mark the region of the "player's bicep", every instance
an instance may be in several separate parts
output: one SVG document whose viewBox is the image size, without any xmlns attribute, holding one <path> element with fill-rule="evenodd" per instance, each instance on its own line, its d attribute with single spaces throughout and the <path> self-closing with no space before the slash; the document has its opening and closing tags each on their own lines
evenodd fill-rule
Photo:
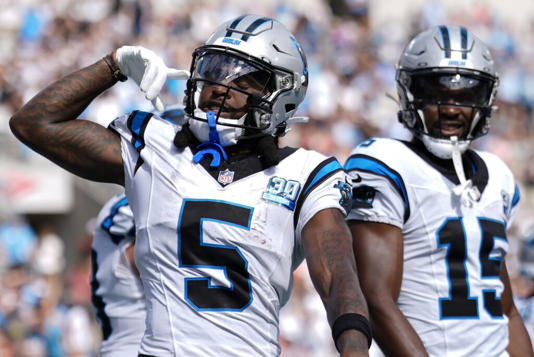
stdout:
<svg viewBox="0 0 534 357">
<path fill-rule="evenodd" d="M 123 184 L 124 180 L 123 163 L 121 153 L 121 140 L 118 134 L 100 125 L 90 121 L 78 119 L 59 123 L 52 123 L 45 126 L 42 137 L 38 138 L 40 142 L 30 147 L 60 166 L 74 174 L 87 179 L 96 181 Z"/>
<path fill-rule="evenodd" d="M 400 228 L 388 224 L 371 222 L 356 221 L 352 220 L 348 222 L 352 236 L 354 252 L 356 259 L 360 281 L 364 294 L 368 297 L 380 299 L 386 294 L 396 301 L 398 297 L 402 280 L 403 264 L 403 236 Z"/>
</svg>

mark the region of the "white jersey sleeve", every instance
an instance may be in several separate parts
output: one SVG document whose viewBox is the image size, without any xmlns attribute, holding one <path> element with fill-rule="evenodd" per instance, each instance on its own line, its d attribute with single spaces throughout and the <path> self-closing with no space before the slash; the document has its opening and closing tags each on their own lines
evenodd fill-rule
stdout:
<svg viewBox="0 0 534 357">
<path fill-rule="evenodd" d="M 520 200 L 520 195 L 519 188 L 515 181 L 513 174 L 507 165 L 499 158 L 495 155 L 489 152 L 477 151 L 477 152 L 484 160 L 488 166 L 488 171 L 502 173 L 496 179 L 498 178 L 503 202 L 503 209 L 505 216 L 505 222 L 507 227 L 510 227 L 516 215 Z"/>
<path fill-rule="evenodd" d="M 116 132 L 121 136 L 122 152 L 123 161 L 126 172 L 133 173 L 135 166 L 132 166 L 132 163 L 136 163 L 139 158 L 139 150 L 135 150 L 135 148 L 142 148 L 142 143 L 136 135 L 136 131 L 140 136 L 143 123 L 141 122 L 133 122 L 131 115 L 125 115 L 120 117 L 119 117 L 110 123 L 109 128 Z M 126 146 L 124 140 L 131 142 L 132 146 Z M 147 123 L 150 117 L 147 112 Z"/>
<path fill-rule="evenodd" d="M 348 212 L 350 201 L 350 187 L 346 182 L 346 175 L 341 164 L 334 158 L 327 158 L 320 154 L 314 152 L 311 162 L 315 167 L 311 172 L 300 194 L 295 215 L 298 220 L 296 227 L 296 234 L 297 240 L 300 240 L 301 233 L 303 228 L 314 215 L 320 211 L 329 208 L 335 208 L 340 210 L 345 216 Z"/>
<path fill-rule="evenodd" d="M 143 150 L 145 147 L 145 132 L 147 126 L 154 114 L 150 112 L 135 111 L 127 115 L 121 116 L 111 122 L 109 128 L 117 132 L 121 137 L 122 153 L 124 166 L 128 176 L 134 176 L 145 160 L 142 156 L 141 152 L 145 155 L 150 155 L 152 151 Z M 164 117 L 157 121 L 158 126 L 164 127 L 171 138 L 174 138 L 175 133 L 181 129 L 181 125 L 176 122 L 181 122 L 175 116 L 174 111 L 164 112 Z M 175 149 L 172 140 L 169 142 L 161 141 L 160 144 L 165 142 L 168 150 Z"/>
<path fill-rule="evenodd" d="M 146 312 L 143 289 L 141 282 L 126 255 L 126 249 L 132 245 L 135 237 L 135 229 L 132 211 L 124 194 L 119 194 L 107 202 L 100 211 L 97 218 L 97 225 L 93 235 L 92 254 L 92 267 L 93 272 L 91 280 L 92 301 L 95 314 L 102 330 L 103 339 L 100 352 L 103 357 L 117 357 L 127 355 L 136 355 L 145 329 L 144 324 Z"/>
<path fill-rule="evenodd" d="M 376 157 L 383 157 L 383 152 L 389 150 L 386 146 L 389 142 L 383 143 L 372 139 L 361 144 L 352 152 L 345 165 L 349 180 L 353 186 L 352 196 L 353 200 L 352 209 L 346 220 L 354 220 L 369 221 L 390 224 L 401 228 L 409 215 L 409 204 L 405 184 L 400 174 L 386 163 Z"/>
<path fill-rule="evenodd" d="M 106 203 L 101 210 L 97 219 L 100 224 L 100 228 L 108 233 L 108 234 L 115 242 L 125 238 L 130 238 L 135 236 L 135 227 L 133 219 L 133 214 L 128 204 L 128 202 L 124 194 L 119 194 Z"/>
</svg>

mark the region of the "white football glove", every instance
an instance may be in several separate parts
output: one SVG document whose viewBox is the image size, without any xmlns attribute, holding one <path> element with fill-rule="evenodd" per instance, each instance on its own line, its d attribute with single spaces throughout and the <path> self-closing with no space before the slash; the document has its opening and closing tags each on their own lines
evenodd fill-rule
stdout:
<svg viewBox="0 0 534 357">
<path fill-rule="evenodd" d="M 184 80 L 190 77 L 189 71 L 176 69 L 167 67 L 161 58 L 152 51 L 140 46 L 121 46 L 116 52 L 117 64 L 121 72 L 129 78 L 133 79 L 140 88 L 145 94 L 146 99 L 150 100 L 155 108 L 162 113 L 165 109 L 165 105 L 159 95 L 167 79 L 173 79 Z"/>
</svg>

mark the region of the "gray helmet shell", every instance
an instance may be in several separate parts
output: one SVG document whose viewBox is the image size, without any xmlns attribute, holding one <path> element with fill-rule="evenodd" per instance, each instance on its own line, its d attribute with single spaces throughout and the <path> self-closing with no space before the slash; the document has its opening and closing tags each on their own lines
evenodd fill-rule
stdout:
<svg viewBox="0 0 534 357">
<path fill-rule="evenodd" d="M 424 74 L 429 75 L 433 74 L 437 75 L 454 74 L 476 78 L 480 80 L 488 81 L 490 90 L 487 98 L 483 104 L 475 107 L 477 110 L 466 138 L 460 141 L 460 146 L 464 152 L 472 140 L 488 132 L 490 125 L 490 116 L 498 84 L 498 80 L 493 59 L 487 46 L 476 36 L 470 31 L 463 27 L 457 26 L 436 26 L 417 35 L 411 40 L 401 55 L 396 68 L 396 76 L 397 90 L 400 102 L 399 121 L 422 138 L 428 149 L 439 157 L 449 157 L 449 140 L 442 138 L 435 138 L 430 136 L 426 126 L 421 108 L 416 105 L 417 99 L 410 89 L 415 76 Z"/>
<path fill-rule="evenodd" d="M 203 117 L 196 117 L 194 113 L 196 109 L 194 75 L 197 60 L 205 53 L 222 53 L 229 56 L 233 56 L 257 66 L 271 73 L 275 83 L 275 89 L 246 115 L 252 117 L 241 121 L 236 124 L 228 124 L 228 120 L 218 119 L 218 125 L 227 125 L 236 127 L 236 133 L 237 139 L 246 138 L 247 131 L 243 130 L 244 122 L 248 123 L 247 128 L 257 129 L 261 134 L 282 135 L 288 130 L 288 120 L 294 115 L 305 96 L 308 84 L 308 72 L 306 58 L 299 44 L 289 30 L 280 22 L 271 18 L 254 15 L 244 15 L 221 24 L 202 46 L 195 50 L 191 71 L 191 76 L 186 93 L 186 114 L 191 118 L 203 121 Z"/>
</svg>

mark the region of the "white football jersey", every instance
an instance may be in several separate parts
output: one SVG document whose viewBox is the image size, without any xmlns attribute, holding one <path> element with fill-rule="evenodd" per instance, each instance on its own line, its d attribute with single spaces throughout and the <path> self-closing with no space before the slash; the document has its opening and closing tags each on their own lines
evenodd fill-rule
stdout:
<svg viewBox="0 0 534 357">
<path fill-rule="evenodd" d="M 352 153 L 345 166 L 353 185 L 353 207 L 347 219 L 387 223 L 401 228 L 404 236 L 404 252 L 403 275 L 398 305 L 419 335 L 431 356 L 507 356 L 508 334 L 507 317 L 503 314 L 500 299 L 504 287 L 498 276 L 508 248 L 506 233 L 516 210 L 519 195 L 512 173 L 500 159 L 491 153 L 468 150 L 464 155 L 464 169 L 482 195 L 470 208 L 461 205 L 460 198 L 452 192 L 457 180 L 451 160 L 439 160 L 421 148 L 422 144 L 407 143 L 391 139 L 370 139 L 359 145 Z"/>
<path fill-rule="evenodd" d="M 292 271 L 302 262 L 304 254 L 299 235 L 304 226 L 318 211 L 328 208 L 344 209 L 341 205 L 346 197 L 345 173 L 337 160 L 303 149 L 292 151 L 275 166 L 250 172 L 240 178 L 240 170 L 233 171 L 227 162 L 210 174 L 205 166 L 194 162 L 191 148 L 178 149 L 172 142 L 180 126 L 147 113 L 133 112 L 130 116 L 116 119 L 110 126 L 122 136 L 126 194 L 133 210 L 137 229 L 135 256 L 147 296 L 147 328 L 139 351 L 144 354 L 161 356 L 276 356 L 280 354 L 278 322 L 279 309 L 289 298 L 292 282 Z"/>
<path fill-rule="evenodd" d="M 102 343 L 100 352 L 103 357 L 137 356 L 142 336 L 145 330 L 145 324 L 146 310 L 142 283 L 128 259 L 125 252 L 128 247 L 132 245 L 135 235 L 133 216 L 124 193 L 115 196 L 104 205 L 98 215 L 96 228 L 93 235 L 92 252 L 92 258 L 93 274 L 91 279 L 92 301 L 95 314 L 102 329 Z"/>
</svg>

